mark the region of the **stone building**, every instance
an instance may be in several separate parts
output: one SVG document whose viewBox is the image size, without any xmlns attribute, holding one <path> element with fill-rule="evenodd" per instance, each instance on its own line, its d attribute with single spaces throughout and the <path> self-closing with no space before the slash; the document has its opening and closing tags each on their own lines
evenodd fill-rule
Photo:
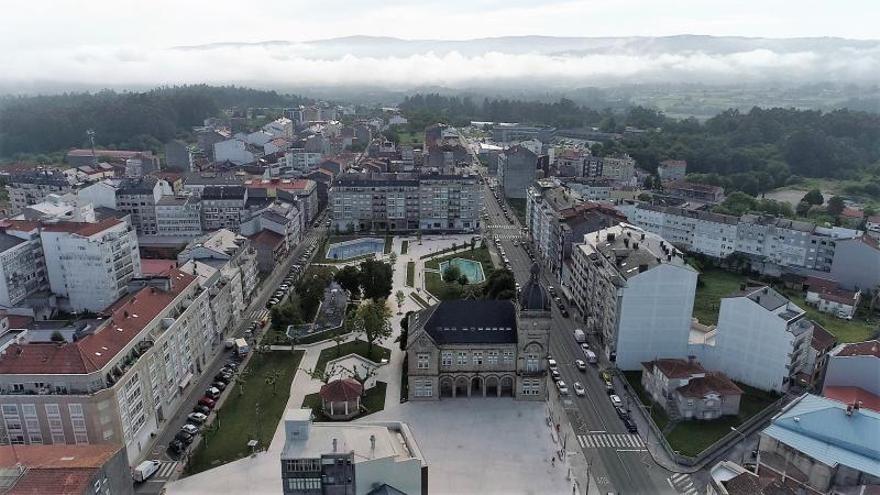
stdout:
<svg viewBox="0 0 880 495">
<path fill-rule="evenodd" d="M 551 319 L 549 295 L 538 280 L 539 268 L 534 264 L 529 280 L 523 289 L 519 301 L 491 300 L 467 300 L 445 301 L 415 313 L 410 317 L 407 347 L 410 400 L 434 400 L 461 396 L 510 397 L 526 400 L 543 400 L 546 396 L 547 355 Z"/>
</svg>

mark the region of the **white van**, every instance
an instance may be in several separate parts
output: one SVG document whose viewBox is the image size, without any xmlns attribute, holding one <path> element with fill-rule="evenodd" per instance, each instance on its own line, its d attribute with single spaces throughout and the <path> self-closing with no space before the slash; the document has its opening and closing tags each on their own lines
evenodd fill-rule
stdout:
<svg viewBox="0 0 880 495">
<path fill-rule="evenodd" d="M 586 338 L 585 333 L 582 329 L 578 328 L 573 331 L 573 332 L 575 339 L 578 343 L 582 343 L 586 341 Z"/>
<path fill-rule="evenodd" d="M 161 462 L 157 460 L 145 460 L 133 469 L 132 476 L 135 482 L 144 482 L 154 474 L 159 469 Z"/>
<path fill-rule="evenodd" d="M 595 353 L 593 351 L 589 350 L 584 350 L 584 353 L 586 361 L 591 364 L 596 364 L 597 362 L 597 357 Z"/>
</svg>

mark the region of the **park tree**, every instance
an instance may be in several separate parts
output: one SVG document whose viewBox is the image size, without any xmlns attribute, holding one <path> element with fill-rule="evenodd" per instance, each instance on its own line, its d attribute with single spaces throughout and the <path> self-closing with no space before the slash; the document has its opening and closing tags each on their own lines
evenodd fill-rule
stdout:
<svg viewBox="0 0 880 495">
<path fill-rule="evenodd" d="M 460 270 L 457 265 L 449 264 L 443 272 L 442 275 L 443 281 L 449 283 L 453 283 L 457 281 L 460 277 L 462 275 Z"/>
<path fill-rule="evenodd" d="M 365 298 L 385 301 L 383 300 L 391 295 L 393 282 L 392 278 L 393 270 L 391 265 L 377 260 L 366 260 L 360 264 L 360 285 L 363 290 L 363 294 Z"/>
<path fill-rule="evenodd" d="M 281 371 L 274 367 L 273 369 L 265 373 L 264 378 L 266 384 L 272 386 L 272 395 L 275 396 L 276 394 L 276 386 L 282 375 Z"/>
<path fill-rule="evenodd" d="M 510 270 L 504 269 L 496 269 L 488 276 L 485 288 L 485 298 L 490 299 L 512 299 L 516 297 L 515 280 L 514 275 Z"/>
<path fill-rule="evenodd" d="M 801 200 L 797 205 L 795 210 L 798 215 L 803 217 L 808 215 L 812 206 L 808 201 Z"/>
<path fill-rule="evenodd" d="M 400 350 L 406 350 L 406 346 L 408 338 L 408 324 L 410 316 L 414 311 L 408 311 L 403 317 L 400 322 L 401 332 L 396 341 L 399 343 Z"/>
<path fill-rule="evenodd" d="M 357 311 L 363 326 L 364 335 L 368 343 L 368 354 L 372 356 L 372 349 L 374 342 L 388 337 L 392 334 L 389 320 L 392 314 L 384 302 L 385 301 L 372 299 L 360 305 Z"/>
<path fill-rule="evenodd" d="M 302 312 L 297 299 L 290 298 L 281 304 L 276 305 L 270 310 L 272 327 L 275 331 L 282 332 L 286 331 L 287 325 L 296 325 L 303 322 Z"/>
<path fill-rule="evenodd" d="M 843 198 L 839 196 L 834 196 L 829 199 L 826 208 L 827 213 L 835 217 L 839 216 L 843 212 L 845 205 Z"/>
<path fill-rule="evenodd" d="M 323 270 L 306 271 L 296 290 L 300 298 L 300 306 L 302 310 L 303 319 L 309 321 L 313 319 L 317 310 L 319 304 L 323 297 L 324 291 L 333 277 L 330 270 L 322 269 Z"/>
<path fill-rule="evenodd" d="M 804 196 L 801 201 L 805 202 L 811 205 L 822 205 L 824 202 L 824 198 L 819 189 L 810 189 Z"/>
<path fill-rule="evenodd" d="M 466 275 L 462 273 L 462 275 L 461 273 L 457 279 L 457 281 L 458 283 L 463 286 L 468 284 L 468 279 Z"/>
<path fill-rule="evenodd" d="M 389 260 L 392 267 L 396 264 L 398 257 L 396 253 L 392 251 L 389 256 Z"/>
<path fill-rule="evenodd" d="M 403 290 L 398 290 L 395 294 L 395 296 L 398 308 L 398 314 L 400 314 L 402 310 L 402 307 L 406 299 L 406 296 Z"/>
<path fill-rule="evenodd" d="M 355 266 L 349 264 L 335 274 L 335 280 L 344 289 L 350 293 L 353 298 L 359 298 L 361 291 L 360 286 L 361 276 L 359 269 Z"/>
</svg>

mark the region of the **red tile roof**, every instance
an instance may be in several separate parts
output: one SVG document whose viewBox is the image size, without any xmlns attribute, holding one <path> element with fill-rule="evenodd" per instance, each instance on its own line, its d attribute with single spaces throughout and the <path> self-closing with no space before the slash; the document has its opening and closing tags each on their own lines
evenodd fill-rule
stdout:
<svg viewBox="0 0 880 495">
<path fill-rule="evenodd" d="M 176 260 L 170 259 L 145 259 L 141 258 L 141 270 L 144 276 L 153 275 L 162 275 L 173 269 L 177 268 L 177 264 Z"/>
<path fill-rule="evenodd" d="M 10 329 L 22 329 L 27 328 L 34 319 L 33 317 L 20 315 L 8 315 L 9 325 Z"/>
<path fill-rule="evenodd" d="M 85 222 L 60 222 L 44 224 L 43 231 L 50 232 L 66 232 L 88 237 L 102 232 L 110 228 L 124 222 L 116 218 L 107 218 L 101 221 L 93 223 Z"/>
<path fill-rule="evenodd" d="M 40 222 L 36 221 L 23 220 L 7 219 L 2 219 L 0 222 L 0 227 L 7 230 L 11 230 L 22 231 L 27 232 L 32 231 L 40 227 Z"/>
<path fill-rule="evenodd" d="M 811 345 L 813 349 L 820 351 L 828 349 L 834 345 L 837 341 L 836 337 L 814 321 L 813 324 L 814 327 L 811 341 Z"/>
<path fill-rule="evenodd" d="M 665 376 L 672 378 L 686 378 L 696 374 L 705 373 L 706 371 L 699 362 L 693 361 L 693 362 L 683 359 L 659 359 L 654 361 L 642 363 L 643 367 L 652 372 L 656 366 Z"/>
<path fill-rule="evenodd" d="M 868 408 L 875 411 L 880 412 L 880 396 L 871 393 L 858 387 L 846 386 L 826 386 L 823 390 L 823 396 L 848 404 L 853 404 L 857 402 L 861 402 L 860 407 Z"/>
<path fill-rule="evenodd" d="M 345 402 L 357 399 L 361 394 L 363 390 L 363 386 L 358 382 L 350 377 L 329 382 L 321 387 L 319 394 L 323 400 L 333 402 Z"/>
<path fill-rule="evenodd" d="M 839 288 L 837 289 L 823 290 L 819 292 L 820 299 L 831 301 L 851 306 L 855 306 L 857 302 L 858 293 Z"/>
<path fill-rule="evenodd" d="M 864 212 L 856 208 L 849 207 L 845 207 L 839 216 L 844 218 L 859 219 L 863 218 Z"/>
<path fill-rule="evenodd" d="M 109 317 L 95 333 L 85 336 L 76 342 L 59 344 L 55 343 L 29 343 L 11 346 L 4 356 L 0 357 L 0 374 L 86 374 L 102 369 L 181 293 L 191 284 L 195 282 L 195 277 L 175 269 L 168 272 L 172 285 L 171 291 L 167 292 L 149 287 L 141 289 L 136 294 L 124 297 L 105 311 Z"/>
<path fill-rule="evenodd" d="M 119 452 L 120 447 L 106 444 L 94 445 L 76 445 L 56 444 L 54 445 L 32 445 L 0 446 L 0 467 L 13 468 L 19 463 L 27 468 L 24 474 L 4 493 L 8 495 L 78 495 L 89 491 L 89 485 L 96 472 Z"/>
<path fill-rule="evenodd" d="M 744 393 L 738 386 L 725 375 L 719 372 L 711 372 L 702 377 L 694 378 L 689 381 L 687 385 L 678 388 L 676 391 L 687 397 L 704 397 L 709 394 L 714 393 L 721 395 L 740 395 Z"/>
<path fill-rule="evenodd" d="M 853 356 L 862 355 L 866 356 L 871 355 L 880 358 L 880 340 L 870 340 L 865 342 L 853 343 L 844 345 L 836 355 L 839 356 Z"/>
<path fill-rule="evenodd" d="M 818 292 L 822 289 L 835 289 L 839 286 L 838 282 L 833 280 L 810 276 L 809 276 L 804 280 L 803 284 L 815 292 Z"/>
<path fill-rule="evenodd" d="M 273 248 L 284 242 L 284 236 L 273 231 L 267 230 L 264 229 L 253 235 L 249 236 L 249 239 L 256 244 L 260 244 L 269 246 Z"/>
</svg>

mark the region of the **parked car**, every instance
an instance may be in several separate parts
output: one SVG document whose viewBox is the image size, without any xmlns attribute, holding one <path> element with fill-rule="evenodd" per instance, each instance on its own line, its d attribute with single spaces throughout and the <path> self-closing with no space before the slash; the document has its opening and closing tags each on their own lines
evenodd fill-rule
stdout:
<svg viewBox="0 0 880 495">
<path fill-rule="evenodd" d="M 207 415 L 203 413 L 199 412 L 194 412 L 187 415 L 187 419 L 194 424 L 200 424 L 204 423 L 207 419 Z"/>
<path fill-rule="evenodd" d="M 624 418 L 623 419 L 623 423 L 629 433 L 637 433 L 638 431 L 637 425 L 635 423 L 630 417 L 626 417 Z"/>
<path fill-rule="evenodd" d="M 214 408 L 216 404 L 215 400 L 212 399 L 208 397 L 203 397 L 198 401 L 198 405 L 204 406 L 210 409 Z"/>
<path fill-rule="evenodd" d="M 162 464 L 159 460 L 145 460 L 135 467 L 132 473 L 132 477 L 135 482 L 144 482 L 154 474 Z"/>
<path fill-rule="evenodd" d="M 193 440 L 193 435 L 190 434 L 185 431 L 181 430 L 176 434 L 174 438 L 187 445 L 189 445 Z"/>
<path fill-rule="evenodd" d="M 562 316 L 566 318 L 567 318 L 570 316 L 568 311 L 563 306 L 560 310 Z"/>
<path fill-rule="evenodd" d="M 199 431 L 199 428 L 195 425 L 190 423 L 186 423 L 188 424 L 184 424 L 181 428 L 181 431 L 185 432 L 193 436 L 197 435 Z"/>
<path fill-rule="evenodd" d="M 214 376 L 215 381 L 222 381 L 228 383 L 232 376 L 232 373 L 229 373 L 221 371 Z"/>
<path fill-rule="evenodd" d="M 613 394 L 609 396 L 609 398 L 614 406 L 617 407 L 622 407 L 623 403 L 621 399 L 618 395 L 614 394 Z"/>
<path fill-rule="evenodd" d="M 569 394 L 569 390 L 566 384 L 561 380 L 560 380 L 555 383 L 560 394 L 561 395 L 567 395 Z"/>
<path fill-rule="evenodd" d="M 234 371 L 238 369 L 239 364 L 233 361 L 229 361 L 224 367 L 224 368 L 228 368 L 233 370 Z"/>
<path fill-rule="evenodd" d="M 584 396 L 586 391 L 584 386 L 579 382 L 575 382 L 573 385 L 573 388 L 577 396 Z"/>
<path fill-rule="evenodd" d="M 168 450 L 176 454 L 180 454 L 184 452 L 186 448 L 186 444 L 185 444 L 179 440 L 175 439 L 169 443 Z"/>
<path fill-rule="evenodd" d="M 193 408 L 193 412 L 198 413 L 208 416 L 206 415 L 210 414 L 211 409 L 205 406 L 201 405 L 197 405 Z"/>
<path fill-rule="evenodd" d="M 590 347 L 588 343 L 584 342 L 585 343 L 581 343 L 580 347 L 581 347 L 583 351 L 591 350 L 590 349 Z"/>
<path fill-rule="evenodd" d="M 205 392 L 205 397 L 207 397 L 211 398 L 215 400 L 221 395 L 221 391 L 217 388 L 212 386 L 208 388 Z"/>
<path fill-rule="evenodd" d="M 587 368 L 587 367 L 586 363 L 582 360 L 579 359 L 575 361 L 576 368 L 577 367 L 579 371 L 585 372 Z"/>
<path fill-rule="evenodd" d="M 548 357 L 548 366 L 551 370 L 555 370 L 558 368 L 558 364 L 555 359 L 551 358 L 553 357 Z"/>
<path fill-rule="evenodd" d="M 552 379 L 555 381 L 557 381 L 561 380 L 561 376 L 560 372 L 556 369 L 551 369 L 550 371 Z"/>
<path fill-rule="evenodd" d="M 615 407 L 615 410 L 618 416 L 622 419 L 627 418 L 629 417 L 629 413 L 622 407 Z"/>
<path fill-rule="evenodd" d="M 220 390 L 221 392 L 224 391 L 227 386 L 226 382 L 217 380 L 219 381 L 215 381 L 212 383 L 212 387 Z"/>
</svg>

